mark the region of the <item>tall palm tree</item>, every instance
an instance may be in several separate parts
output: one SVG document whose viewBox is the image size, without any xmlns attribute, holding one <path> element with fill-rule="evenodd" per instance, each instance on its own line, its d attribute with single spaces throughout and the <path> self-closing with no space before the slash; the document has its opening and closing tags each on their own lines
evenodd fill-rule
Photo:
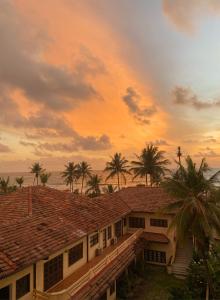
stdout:
<svg viewBox="0 0 220 300">
<path fill-rule="evenodd" d="M 78 176 L 79 180 L 80 178 L 82 179 L 81 184 L 81 193 L 82 195 L 84 184 L 84 182 L 86 179 L 91 177 L 92 168 L 91 167 L 87 162 L 83 161 L 79 163 L 77 167 Z"/>
<path fill-rule="evenodd" d="M 40 164 L 41 163 L 37 162 L 33 164 L 31 168 L 31 173 L 35 174 L 34 180 L 33 182 L 33 186 L 35 182 L 35 178 L 38 186 L 38 180 L 41 173 L 45 171 L 44 170 Z"/>
<path fill-rule="evenodd" d="M 163 182 L 163 186 L 168 193 L 173 196 L 176 200 L 165 208 L 165 212 L 173 212 L 175 215 L 170 225 L 170 228 L 176 228 L 177 240 L 185 240 L 188 236 L 190 231 L 193 236 L 195 251 L 196 249 L 203 260 L 205 265 L 208 277 L 208 284 L 211 289 L 212 285 L 212 281 L 208 264 L 208 260 L 209 246 L 211 241 L 214 240 L 214 231 L 220 234 L 220 189 L 215 187 L 215 183 L 218 181 L 219 171 L 209 178 L 206 175 L 209 170 L 208 166 L 204 158 L 201 162 L 200 166 L 197 169 L 196 165 L 189 156 L 186 159 L 186 167 L 179 163 L 178 164 L 178 170 L 174 173 L 172 177 L 168 178 Z"/>
<path fill-rule="evenodd" d="M 15 179 L 17 184 L 18 184 L 20 188 L 21 188 L 24 182 L 24 180 L 23 175 L 22 177 L 18 177 Z"/>
<path fill-rule="evenodd" d="M 150 178 L 150 183 L 151 187 L 154 183 L 158 184 L 158 180 L 160 181 L 161 177 L 165 175 L 165 173 L 169 170 L 165 167 L 170 163 L 164 156 L 165 152 L 163 151 L 159 151 L 157 147 L 151 144 L 142 150 L 142 151 L 140 155 L 136 155 L 136 156 L 138 160 L 137 161 L 133 161 L 131 162 L 132 166 L 131 171 L 132 171 L 134 175 L 133 180 L 137 177 L 145 178 L 146 184 L 147 187 L 148 183 L 148 174 Z"/>
<path fill-rule="evenodd" d="M 101 180 L 102 180 L 100 176 L 96 175 L 92 175 L 88 181 L 87 180 L 87 185 L 88 189 L 86 190 L 86 194 L 90 195 L 94 197 L 99 196 L 101 193 L 100 186 Z"/>
<path fill-rule="evenodd" d="M 110 179 L 111 178 L 117 177 L 117 180 L 118 190 L 120 190 L 120 185 L 121 185 L 120 181 L 120 177 L 122 177 L 124 181 L 125 184 L 126 182 L 126 178 L 125 174 L 130 174 L 130 172 L 128 170 L 129 167 L 127 163 L 129 162 L 124 158 L 121 153 L 115 153 L 113 157 L 111 157 L 111 161 L 107 162 L 104 171 L 108 172 L 110 174 L 106 177 L 106 181 Z"/>
<path fill-rule="evenodd" d="M 43 186 L 45 186 L 49 179 L 51 175 L 51 173 L 44 173 L 40 174 L 40 179 Z"/>
<path fill-rule="evenodd" d="M 73 192 L 73 185 L 75 181 L 76 183 L 77 175 L 77 164 L 76 166 L 73 162 L 69 162 L 66 166 L 65 164 L 65 169 L 61 174 L 64 179 L 64 181 L 68 187 L 68 184 L 70 188 L 70 192 Z"/>
</svg>

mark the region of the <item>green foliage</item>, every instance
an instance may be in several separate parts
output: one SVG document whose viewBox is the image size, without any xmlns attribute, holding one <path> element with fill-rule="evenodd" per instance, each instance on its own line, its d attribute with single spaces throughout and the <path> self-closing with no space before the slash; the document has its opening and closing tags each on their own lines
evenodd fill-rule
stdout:
<svg viewBox="0 0 220 300">
<path fill-rule="evenodd" d="M 88 189 L 86 190 L 86 194 L 90 196 L 91 197 L 96 197 L 100 195 L 101 193 L 100 189 L 101 177 L 100 177 L 97 175 L 92 175 L 90 179 L 88 180 L 87 185 Z"/>
<path fill-rule="evenodd" d="M 70 192 L 73 192 L 74 190 L 74 181 L 75 183 L 78 177 L 78 171 L 77 168 L 79 167 L 72 162 L 69 162 L 66 166 L 65 164 L 65 169 L 61 174 L 61 175 L 64 179 L 64 181 L 66 184 L 66 185 L 70 187 Z"/>
<path fill-rule="evenodd" d="M 34 180 L 33 182 L 33 186 L 35 182 L 35 179 L 38 186 L 38 181 L 41 173 L 45 171 L 42 167 L 39 162 L 37 162 L 33 164 L 31 168 L 31 173 L 35 174 Z"/>
<path fill-rule="evenodd" d="M 51 173 L 44 173 L 40 174 L 40 179 L 43 186 L 45 186 L 49 179 L 51 175 Z"/>
<path fill-rule="evenodd" d="M 109 173 L 110 174 L 106 177 L 106 181 L 112 178 L 116 177 L 117 179 L 118 189 L 120 189 L 121 183 L 121 176 L 125 184 L 126 182 L 126 174 L 130 174 L 129 170 L 128 172 L 128 168 L 129 166 L 127 165 L 128 161 L 123 157 L 121 153 L 115 153 L 113 157 L 111 157 L 111 161 L 107 162 L 104 171 Z"/>
<path fill-rule="evenodd" d="M 117 187 L 112 185 L 113 184 L 108 184 L 107 186 L 103 187 L 102 191 L 103 189 L 103 193 L 108 194 L 114 193 L 117 189 Z"/>
<path fill-rule="evenodd" d="M 14 185 L 10 185 L 10 179 L 8 176 L 7 179 L 3 178 L 0 177 L 0 193 L 2 194 L 6 194 L 12 192 L 16 190 L 16 186 Z"/>
<path fill-rule="evenodd" d="M 19 184 L 17 185 L 21 188 L 24 182 L 24 180 L 23 175 L 22 177 L 18 177 L 15 179 L 17 184 Z"/>
<path fill-rule="evenodd" d="M 159 151 L 158 147 L 152 145 L 148 145 L 147 147 L 143 149 L 140 155 L 136 155 L 136 156 L 138 160 L 136 161 L 132 161 L 132 168 L 130 169 L 133 173 L 134 175 L 133 180 L 137 177 L 145 178 L 146 182 L 146 185 L 148 185 L 148 181 L 147 177 L 149 174 L 150 178 L 150 185 L 159 185 L 165 173 L 169 171 L 166 167 L 170 162 L 166 159 L 164 157 L 165 152 L 163 151 Z"/>
</svg>

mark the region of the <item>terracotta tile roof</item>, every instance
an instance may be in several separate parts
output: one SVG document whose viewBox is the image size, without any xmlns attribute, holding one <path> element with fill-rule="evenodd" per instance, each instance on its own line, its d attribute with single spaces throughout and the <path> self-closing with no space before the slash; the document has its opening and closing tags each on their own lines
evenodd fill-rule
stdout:
<svg viewBox="0 0 220 300">
<path fill-rule="evenodd" d="M 49 188 L 39 187 L 32 187 L 31 195 L 32 205 L 32 215 L 28 215 L 28 206 L 29 188 L 24 188 L 8 195 L 0 195 L 0 202 L 0 278 L 4 277 L 25 267 L 73 243 L 87 234 L 115 221 L 123 215 L 128 213 L 130 210 L 126 205 L 116 200 L 113 204 L 109 199 L 94 199 L 83 197 L 75 196 L 67 192 L 64 192 Z"/>
<path fill-rule="evenodd" d="M 99 299 L 106 290 L 115 279 L 124 271 L 125 267 L 129 265 L 135 257 L 135 250 L 134 245 L 131 245 L 118 257 L 92 280 L 81 290 L 78 293 L 71 297 L 71 300 L 80 300 L 91 299 L 96 300 L 94 299 Z"/>
<path fill-rule="evenodd" d="M 166 235 L 157 233 L 147 232 L 143 232 L 140 237 L 141 238 L 149 242 L 164 243 L 169 243 L 169 240 Z"/>
<path fill-rule="evenodd" d="M 70 245 L 87 234 L 92 232 L 111 223 L 133 211 L 150 212 L 154 212 L 171 201 L 173 200 L 160 188 L 151 188 L 139 187 L 127 188 L 110 195 L 105 195 L 95 198 L 90 198 L 77 196 L 70 193 L 46 187 L 37 186 L 30 188 L 23 188 L 15 192 L 8 195 L 0 195 L 0 279 L 13 273 L 33 263 Z M 29 207 L 28 202 L 29 196 L 32 201 L 32 214 L 28 214 Z"/>
<path fill-rule="evenodd" d="M 125 188 L 120 191 L 113 194 L 112 193 L 112 198 L 114 199 L 118 198 L 125 202 L 130 208 L 132 211 L 137 212 L 148 212 L 153 213 L 164 207 L 172 202 L 174 202 L 174 199 L 164 191 L 164 189 L 157 187 L 127 187 L 129 188 Z"/>
</svg>

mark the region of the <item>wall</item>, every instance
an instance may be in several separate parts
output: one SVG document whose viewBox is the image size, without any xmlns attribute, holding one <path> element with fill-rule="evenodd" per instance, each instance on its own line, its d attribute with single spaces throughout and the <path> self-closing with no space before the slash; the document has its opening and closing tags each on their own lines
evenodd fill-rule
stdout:
<svg viewBox="0 0 220 300">
<path fill-rule="evenodd" d="M 48 259 L 37 262 L 36 267 L 36 272 L 37 276 L 36 281 L 36 289 L 40 291 L 44 291 L 44 264 L 58 255 L 63 253 L 63 277 L 65 278 L 69 275 L 75 271 L 87 262 L 87 241 L 86 237 L 85 237 L 65 248 L 48 257 Z M 69 267 L 68 264 L 68 249 L 70 249 L 74 246 L 75 246 L 83 241 L 83 258 L 78 261 Z"/>
<path fill-rule="evenodd" d="M 170 241 L 169 244 L 155 243 L 150 243 L 150 248 L 149 249 L 161 251 L 165 251 L 166 253 L 167 263 L 168 263 L 172 255 L 174 261 L 175 256 L 176 248 L 175 230 L 168 230 L 170 224 L 172 220 L 172 216 L 167 214 L 160 214 L 160 215 L 153 213 L 132 213 L 128 216 L 135 217 L 140 217 L 145 218 L 145 227 L 144 231 L 148 232 L 164 234 L 168 237 Z M 167 219 L 168 221 L 168 227 L 161 227 L 151 226 L 150 224 L 150 220 L 151 218 L 160 219 Z"/>
<path fill-rule="evenodd" d="M 0 281 L 0 289 L 9 285 L 11 286 L 11 300 L 16 300 L 16 280 L 17 280 L 28 274 L 30 274 L 30 292 L 23 296 L 24 297 L 19 298 L 19 300 L 32 300 L 33 282 L 33 266 L 31 266 L 7 278 Z"/>
</svg>

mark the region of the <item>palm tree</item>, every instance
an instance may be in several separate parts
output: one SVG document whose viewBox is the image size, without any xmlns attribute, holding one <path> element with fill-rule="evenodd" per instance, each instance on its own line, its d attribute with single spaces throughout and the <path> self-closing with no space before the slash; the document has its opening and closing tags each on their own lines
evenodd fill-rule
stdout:
<svg viewBox="0 0 220 300">
<path fill-rule="evenodd" d="M 43 186 L 45 186 L 49 179 L 51 175 L 51 173 L 44 173 L 40 174 L 40 179 Z"/>
<path fill-rule="evenodd" d="M 70 192 L 73 192 L 73 185 L 75 181 L 76 183 L 77 175 L 77 164 L 76 166 L 73 162 L 69 162 L 66 166 L 65 164 L 65 170 L 66 171 L 62 172 L 62 176 L 64 179 L 64 181 L 68 187 L 68 184 L 70 188 Z"/>
<path fill-rule="evenodd" d="M 105 187 L 103 187 L 103 192 L 107 194 L 110 194 L 115 192 L 117 188 L 118 187 L 111 185 L 113 184 L 109 184 Z"/>
<path fill-rule="evenodd" d="M 96 175 L 92 175 L 88 181 L 87 182 L 88 189 L 86 190 L 86 194 L 91 195 L 93 197 L 99 196 L 101 193 L 100 186 L 101 180 L 102 180 L 100 176 Z"/>
<path fill-rule="evenodd" d="M 140 155 L 136 155 L 138 161 L 133 161 L 131 162 L 133 166 L 130 170 L 134 173 L 134 175 L 133 180 L 137 177 L 145 178 L 146 184 L 147 187 L 148 183 L 148 174 L 150 177 L 150 183 L 151 187 L 154 183 L 158 184 L 158 180 L 161 181 L 161 177 L 165 175 L 165 172 L 169 171 L 166 167 L 170 162 L 166 159 L 164 157 L 165 151 L 159 151 L 157 146 L 149 145 L 147 147 L 143 149 Z"/>
<path fill-rule="evenodd" d="M 91 177 L 92 168 L 91 167 L 87 162 L 83 161 L 82 162 L 78 164 L 77 169 L 78 177 L 79 179 L 82 178 L 81 185 L 81 193 L 82 195 L 84 184 L 84 182 L 86 179 Z"/>
<path fill-rule="evenodd" d="M 38 184 L 38 179 L 41 173 L 45 171 L 44 170 L 40 164 L 40 163 L 37 162 L 33 164 L 31 168 L 31 173 L 35 174 L 34 180 L 33 182 L 33 186 L 35 182 L 35 178 L 37 182 L 37 186 Z"/>
<path fill-rule="evenodd" d="M 181 148 L 182 147 L 178 146 L 177 151 L 177 155 L 179 164 L 181 164 L 181 159 L 182 155 Z"/>
<path fill-rule="evenodd" d="M 128 170 L 128 166 L 129 168 L 128 164 L 127 166 L 128 160 L 126 160 L 124 156 L 123 158 L 121 153 L 115 153 L 113 157 L 111 157 L 111 161 L 107 162 L 104 171 L 109 172 L 109 174 L 106 178 L 106 181 L 110 179 L 111 178 L 117 177 L 117 180 L 118 190 L 120 190 L 120 176 L 122 176 L 125 184 L 126 182 L 126 178 L 125 174 L 130 174 L 130 172 Z"/>
<path fill-rule="evenodd" d="M 163 186 L 168 193 L 176 199 L 172 204 L 168 205 L 165 209 L 166 212 L 173 212 L 175 215 L 170 225 L 170 228 L 175 228 L 177 235 L 177 241 L 184 240 L 189 236 L 189 229 L 193 237 L 195 249 L 203 260 L 205 265 L 208 277 L 208 285 L 212 292 L 212 281 L 208 262 L 209 246 L 211 241 L 214 240 L 214 231 L 220 234 L 220 190 L 214 185 L 218 180 L 219 171 L 209 178 L 208 179 L 206 174 L 210 170 L 204 158 L 201 163 L 198 169 L 195 164 L 189 156 L 186 159 L 186 164 L 185 168 L 182 164 L 178 163 L 178 170 L 174 173 L 172 177 L 166 179 Z"/>
<path fill-rule="evenodd" d="M 3 193 L 7 193 L 9 189 L 9 183 L 10 179 L 8 176 L 7 179 L 1 178 L 0 179 L 0 189 Z"/>
<path fill-rule="evenodd" d="M 17 184 L 18 184 L 20 188 L 21 188 L 24 182 L 24 180 L 23 175 L 22 177 L 18 177 L 15 179 Z"/>
</svg>

